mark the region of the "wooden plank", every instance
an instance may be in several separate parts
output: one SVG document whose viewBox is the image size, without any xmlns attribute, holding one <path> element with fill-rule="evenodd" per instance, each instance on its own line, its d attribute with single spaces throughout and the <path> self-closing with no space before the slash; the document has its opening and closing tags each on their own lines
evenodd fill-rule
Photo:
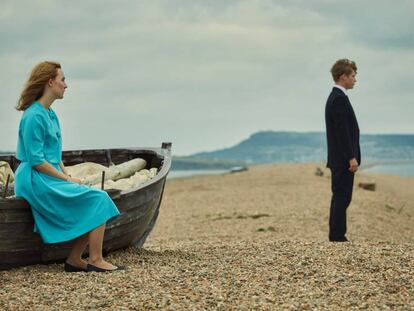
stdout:
<svg viewBox="0 0 414 311">
<path fill-rule="evenodd" d="M 34 222 L 31 210 L 28 206 L 28 208 L 20 209 L 15 208 L 8 206 L 10 207 L 6 207 L 0 208 L 0 225 L 4 224 L 13 223 L 31 224 L 33 228 L 33 222 Z M 0 227 L 0 231 L 1 233 L 1 229 Z"/>
<path fill-rule="evenodd" d="M 0 270 L 6 270 L 17 267 L 39 263 L 41 262 L 41 253 L 37 251 L 30 251 L 22 250 L 24 251 L 9 252 L 11 251 L 3 252 L 0 251 Z"/>
<path fill-rule="evenodd" d="M 9 223 L 4 223 L 0 224 L 0 238 L 0 245 L 6 241 L 10 240 L 11 239 L 16 239 L 25 240 L 32 239 L 38 236 L 38 234 L 33 232 L 34 225 L 33 221 L 32 223 L 20 223 L 13 222 Z M 2 238 L 5 237 L 7 238 Z"/>
<path fill-rule="evenodd" d="M 11 237 L 7 239 L 1 239 L 0 242 L 0 252 L 13 252 L 25 250 L 35 251 L 36 250 L 40 250 L 43 248 L 43 244 L 41 239 L 39 235 L 34 235 L 29 239 L 21 239 L 20 237 L 16 238 Z"/>
</svg>

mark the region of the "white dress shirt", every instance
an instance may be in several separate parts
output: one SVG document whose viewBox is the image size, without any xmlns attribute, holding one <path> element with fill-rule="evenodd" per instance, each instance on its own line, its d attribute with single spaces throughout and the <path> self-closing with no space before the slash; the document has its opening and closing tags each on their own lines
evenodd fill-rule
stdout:
<svg viewBox="0 0 414 311">
<path fill-rule="evenodd" d="M 343 92 L 347 97 L 348 95 L 347 91 L 343 86 L 335 84 L 334 87 L 338 88 L 343 91 Z"/>
</svg>

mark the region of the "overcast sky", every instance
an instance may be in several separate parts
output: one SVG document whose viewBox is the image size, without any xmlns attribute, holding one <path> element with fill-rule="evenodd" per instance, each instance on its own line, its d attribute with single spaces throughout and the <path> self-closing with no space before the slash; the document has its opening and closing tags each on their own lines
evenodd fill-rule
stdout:
<svg viewBox="0 0 414 311">
<path fill-rule="evenodd" d="M 336 59 L 345 57 L 355 60 L 358 67 L 357 84 L 349 95 L 357 115 L 362 133 L 414 133 L 414 1 L 352 1 L 307 0 L 185 1 L 75 1 L 12 1 L 0 0 L 0 150 L 15 150 L 20 113 L 13 109 L 32 67 L 42 60 L 55 60 L 62 64 L 68 86 L 64 99 L 52 104 L 61 121 L 64 149 L 103 148 L 137 146 L 159 146 L 162 141 L 172 141 L 174 153 L 180 155 L 232 146 L 258 130 L 324 131 L 324 104 L 333 84 L 329 71 Z"/>
</svg>

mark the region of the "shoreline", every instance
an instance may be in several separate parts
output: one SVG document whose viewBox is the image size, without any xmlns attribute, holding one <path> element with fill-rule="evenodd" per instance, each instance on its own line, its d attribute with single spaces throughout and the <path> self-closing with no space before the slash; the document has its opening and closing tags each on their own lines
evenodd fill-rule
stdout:
<svg viewBox="0 0 414 311">
<path fill-rule="evenodd" d="M 375 171 L 375 168 L 379 168 L 383 166 L 392 166 L 409 165 L 414 167 L 414 160 L 397 160 L 395 161 L 385 161 L 369 162 L 361 166 L 359 170 L 360 173 L 364 172 L 375 174 L 384 174 L 384 175 L 414 178 L 414 169 L 411 174 L 411 170 L 408 174 L 399 174 L 390 170 L 381 171 Z M 208 176 L 226 174 L 230 174 L 232 169 L 191 169 L 187 170 L 172 170 L 167 178 L 170 180 L 177 179 L 194 177 L 199 176 Z M 321 169 L 326 169 L 326 165 L 324 162 L 312 161 L 307 162 L 285 162 L 267 163 L 263 163 L 251 165 L 244 166 L 249 169 L 262 165 L 274 165 L 297 164 L 317 164 Z"/>
</svg>

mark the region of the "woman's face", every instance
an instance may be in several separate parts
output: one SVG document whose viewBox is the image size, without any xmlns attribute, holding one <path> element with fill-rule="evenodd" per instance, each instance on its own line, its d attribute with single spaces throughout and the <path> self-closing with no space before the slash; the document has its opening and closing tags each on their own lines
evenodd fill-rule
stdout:
<svg viewBox="0 0 414 311">
<path fill-rule="evenodd" d="M 54 80 L 50 80 L 49 85 L 52 91 L 56 98 L 62 99 L 66 88 L 67 88 L 67 86 L 65 82 L 65 77 L 63 71 L 59 68 L 57 69 L 58 73 Z"/>
</svg>

